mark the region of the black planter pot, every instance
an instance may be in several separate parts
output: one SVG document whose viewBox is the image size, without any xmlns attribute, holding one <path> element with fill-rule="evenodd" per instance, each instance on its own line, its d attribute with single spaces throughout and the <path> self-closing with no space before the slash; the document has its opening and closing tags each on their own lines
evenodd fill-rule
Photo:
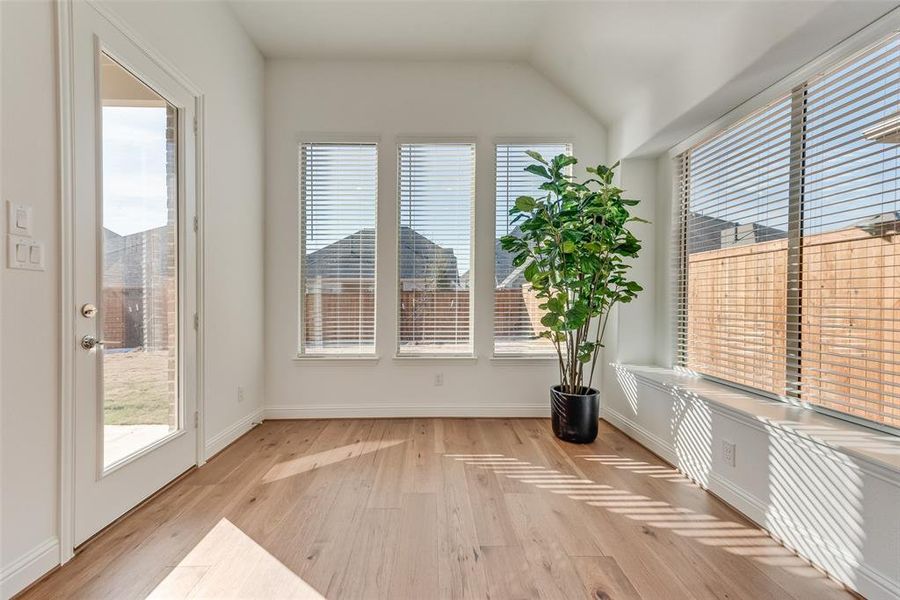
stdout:
<svg viewBox="0 0 900 600">
<path fill-rule="evenodd" d="M 599 408 L 599 392 L 592 388 L 582 388 L 582 394 L 570 394 L 560 391 L 561 386 L 557 385 L 550 388 L 552 424 L 554 434 L 561 440 L 573 443 L 590 443 L 596 439 L 598 432 Z"/>
</svg>

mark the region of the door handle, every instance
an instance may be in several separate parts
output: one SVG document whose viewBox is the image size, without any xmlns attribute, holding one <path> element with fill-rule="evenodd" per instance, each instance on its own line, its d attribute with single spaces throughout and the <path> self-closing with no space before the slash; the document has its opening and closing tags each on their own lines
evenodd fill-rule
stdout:
<svg viewBox="0 0 900 600">
<path fill-rule="evenodd" d="M 104 340 L 100 340 L 95 337 L 91 335 L 85 335 L 81 340 L 80 344 L 83 349 L 89 351 L 98 346 L 102 346 L 111 342 Z"/>
</svg>

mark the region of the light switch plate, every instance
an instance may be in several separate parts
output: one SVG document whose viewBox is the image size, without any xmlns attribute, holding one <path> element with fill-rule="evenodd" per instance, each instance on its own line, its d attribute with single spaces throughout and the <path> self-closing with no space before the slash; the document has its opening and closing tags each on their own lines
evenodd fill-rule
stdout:
<svg viewBox="0 0 900 600">
<path fill-rule="evenodd" d="M 7 201 L 7 215 L 8 233 L 12 235 L 30 237 L 33 235 L 33 211 L 32 207 Z"/>
<path fill-rule="evenodd" d="M 9 234 L 7 237 L 8 241 L 7 248 L 7 260 L 8 268 L 15 269 L 39 271 L 43 271 L 45 267 L 45 251 L 43 243 L 36 241 L 31 238 Z"/>
</svg>

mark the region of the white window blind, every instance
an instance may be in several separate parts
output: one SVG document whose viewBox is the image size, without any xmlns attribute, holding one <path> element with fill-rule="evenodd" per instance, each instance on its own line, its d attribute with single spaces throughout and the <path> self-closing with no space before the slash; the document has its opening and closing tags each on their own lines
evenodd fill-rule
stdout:
<svg viewBox="0 0 900 600">
<path fill-rule="evenodd" d="M 900 118 L 900 38 L 896 33 L 795 89 L 792 93 L 712 139 L 693 147 L 677 158 L 680 210 L 677 260 L 678 288 L 679 363 L 699 372 L 779 396 L 796 398 L 823 409 L 891 427 L 900 427 Z"/>
<path fill-rule="evenodd" d="M 686 225 L 685 249 L 677 254 L 686 256 L 687 287 L 684 306 L 679 307 L 680 341 L 678 352 L 684 364 L 695 371 L 779 395 L 785 388 L 785 314 L 790 145 L 790 98 L 783 98 L 728 131 L 690 150 L 683 160 L 680 188 L 684 194 L 680 221 Z"/>
<path fill-rule="evenodd" d="M 377 148 L 375 144 L 302 143 L 300 150 L 300 333 L 299 353 L 303 355 L 337 355 L 370 354 L 375 353 L 375 276 L 377 177 Z"/>
<path fill-rule="evenodd" d="M 399 149 L 399 310 L 398 355 L 456 354 L 469 355 L 473 353 L 471 329 L 471 289 L 472 219 L 475 179 L 475 145 L 466 143 L 445 143 L 441 144 L 400 144 Z"/>
<path fill-rule="evenodd" d="M 523 169 L 535 161 L 526 154 L 526 150 L 536 151 L 548 159 L 560 154 L 571 154 L 571 145 L 563 143 L 545 143 L 541 144 L 498 144 L 495 151 L 496 165 L 494 334 L 494 355 L 555 355 L 555 349 L 548 339 L 537 336 L 545 328 L 540 323 L 540 319 L 546 312 L 537 307 L 541 303 L 523 276 L 524 266 L 514 267 L 512 263 L 514 255 L 502 249 L 500 239 L 508 234 L 516 235 L 520 233 L 515 225 L 511 223 L 509 212 L 519 196 L 543 197 L 548 194 L 538 188 L 545 180 Z"/>
<path fill-rule="evenodd" d="M 796 335 L 789 331 L 789 351 L 797 354 L 799 362 L 798 395 L 808 402 L 893 426 L 900 426 L 900 194 L 897 187 L 900 174 L 900 148 L 896 118 L 900 113 L 900 37 L 895 35 L 811 82 L 804 89 L 801 229 L 798 233 L 799 273 L 791 280 L 799 283 L 798 302 L 788 305 L 789 321 L 800 327 Z M 870 131 L 894 119 L 893 142 Z"/>
</svg>

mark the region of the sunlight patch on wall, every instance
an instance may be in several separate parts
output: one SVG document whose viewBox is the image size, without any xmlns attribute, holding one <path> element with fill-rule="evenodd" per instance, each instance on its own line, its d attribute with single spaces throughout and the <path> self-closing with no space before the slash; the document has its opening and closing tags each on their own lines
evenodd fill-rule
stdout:
<svg viewBox="0 0 900 600">
<path fill-rule="evenodd" d="M 616 378 L 625 396 L 633 415 L 637 415 L 638 409 L 637 382 L 635 375 L 625 368 L 617 364 L 614 368 L 616 372 Z"/>
<path fill-rule="evenodd" d="M 802 423 L 779 421 L 766 424 L 769 441 L 768 453 L 769 473 L 769 499 L 766 514 L 765 526 L 787 546 L 796 549 L 838 579 L 852 585 L 858 582 L 857 571 L 863 558 L 864 543 L 862 477 L 858 467 L 844 455 L 823 445 L 800 439 L 784 430 L 804 427 Z"/>
<path fill-rule="evenodd" d="M 687 391 L 675 388 L 671 392 L 674 413 L 671 425 L 674 448 L 679 467 L 687 476 L 701 484 L 704 488 L 708 486 L 712 460 L 711 440 L 712 420 L 710 407 L 696 395 Z"/>
</svg>

